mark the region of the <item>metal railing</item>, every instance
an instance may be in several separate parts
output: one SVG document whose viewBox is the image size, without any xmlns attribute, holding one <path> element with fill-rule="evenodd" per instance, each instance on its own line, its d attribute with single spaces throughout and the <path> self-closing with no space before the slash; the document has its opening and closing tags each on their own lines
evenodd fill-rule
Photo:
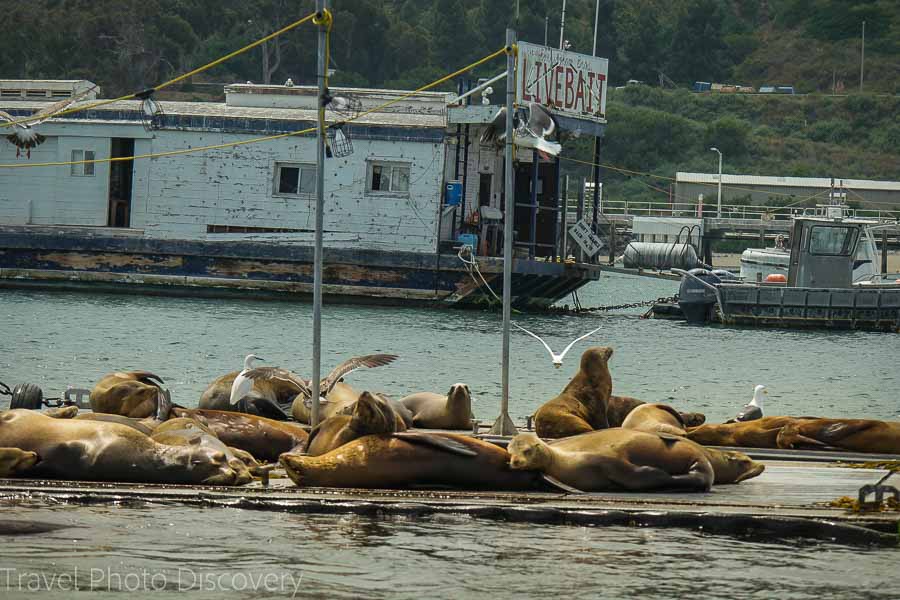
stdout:
<svg viewBox="0 0 900 600">
<path fill-rule="evenodd" d="M 696 203 L 666 203 L 643 201 L 607 200 L 601 203 L 600 213 L 606 215 L 676 217 L 715 218 L 717 214 L 716 203 L 700 205 Z M 771 221 L 772 220 L 789 220 L 793 217 L 816 214 L 815 209 L 806 207 L 775 207 L 759 205 L 722 205 L 722 218 Z M 846 217 L 884 220 L 896 220 L 898 211 L 846 208 L 844 213 Z"/>
</svg>

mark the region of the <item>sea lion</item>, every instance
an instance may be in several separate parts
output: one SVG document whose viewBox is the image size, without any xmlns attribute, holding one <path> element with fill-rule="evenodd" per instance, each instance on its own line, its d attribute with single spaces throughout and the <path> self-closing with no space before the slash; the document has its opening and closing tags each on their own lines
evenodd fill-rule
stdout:
<svg viewBox="0 0 900 600">
<path fill-rule="evenodd" d="M 202 446 L 223 453 L 228 464 L 235 471 L 235 479 L 232 485 L 243 485 L 250 482 L 253 478 L 246 464 L 215 436 L 200 429 L 195 428 L 175 429 L 169 429 L 155 433 L 150 437 L 157 443 L 173 446 Z"/>
<path fill-rule="evenodd" d="M 786 424 L 778 434 L 776 442 L 778 448 L 830 448 L 865 453 L 900 454 L 900 423 L 875 420 L 851 419 L 817 419 L 796 420 Z"/>
<path fill-rule="evenodd" d="M 160 384 L 164 381 L 152 373 L 145 371 L 133 371 L 129 372 L 116 372 L 105 376 L 95 385 L 90 394 L 90 402 L 93 412 L 115 414 L 135 418 L 144 418 L 155 414 L 162 391 Z"/>
<path fill-rule="evenodd" d="M 608 427 L 607 405 L 612 389 L 612 382 L 607 363 L 614 351 L 607 347 L 593 347 L 586 350 L 581 357 L 580 368 L 578 372 L 559 395 L 541 406 L 535 414 L 535 430 L 538 436 L 549 438 L 561 438 Z"/>
<path fill-rule="evenodd" d="M 679 436 L 685 436 L 685 424 L 679 412 L 666 404 L 643 404 L 633 409 L 624 420 L 621 427 L 651 433 L 666 433 Z"/>
<path fill-rule="evenodd" d="M 306 454 L 313 456 L 323 455 L 355 439 L 371 434 L 388 434 L 406 430 L 406 423 L 393 409 L 390 403 L 383 398 L 364 391 L 353 405 L 351 415 L 335 415 L 325 420 L 310 431 L 306 446 Z"/>
<path fill-rule="evenodd" d="M 237 399 L 238 405 L 246 407 L 249 414 L 255 414 L 269 418 L 280 417 L 284 414 L 280 407 L 288 407 L 297 393 L 293 385 L 288 382 L 276 379 L 265 380 L 257 379 L 252 382 L 251 391 L 244 397 Z M 202 394 L 199 403 L 199 409 L 234 411 L 237 409 L 231 403 L 231 391 L 235 378 L 240 374 L 239 370 L 222 376 L 213 381 Z"/>
<path fill-rule="evenodd" d="M 72 405 L 70 406 L 55 407 L 43 411 L 45 415 L 55 418 L 61 418 L 63 419 L 74 418 L 78 415 L 79 411 L 77 406 Z"/>
<path fill-rule="evenodd" d="M 707 457 L 710 462 L 715 474 L 714 485 L 727 484 L 734 484 L 760 475 L 765 469 L 765 465 L 755 461 L 744 453 L 737 451 L 725 451 L 707 447 L 697 444 Z"/>
<path fill-rule="evenodd" d="M 103 422 L 114 423 L 129 427 L 146 435 L 151 435 L 154 427 L 140 419 L 131 418 L 116 414 L 111 414 L 94 412 L 92 413 L 81 413 L 74 417 L 74 420 Z"/>
<path fill-rule="evenodd" d="M 412 414 L 413 426 L 428 429 L 470 430 L 472 426 L 471 396 L 468 386 L 462 383 L 455 383 L 450 389 L 447 395 L 442 395 L 430 392 L 420 392 L 402 398 L 399 402 L 407 408 Z"/>
<path fill-rule="evenodd" d="M 306 430 L 298 424 L 273 420 L 258 416 L 234 412 L 199 409 L 187 409 L 173 406 L 171 413 L 177 417 L 185 417 L 196 420 L 207 427 L 223 442 L 228 446 L 247 451 L 259 460 L 276 461 L 279 455 L 305 443 L 308 437 Z"/>
<path fill-rule="evenodd" d="M 295 484 L 301 487 L 401 488 L 411 486 L 450 486 L 468 489 L 493 490 L 531 490 L 544 488 L 538 473 L 510 470 L 508 453 L 500 447 L 472 437 L 454 434 L 420 434 L 408 433 L 366 435 L 321 456 L 305 456 L 292 453 L 282 454 L 280 461 Z"/>
<path fill-rule="evenodd" d="M 777 437 L 783 427 L 797 419 L 793 417 L 778 416 L 776 417 L 765 417 L 753 421 L 724 424 L 707 424 L 687 429 L 686 437 L 691 440 L 704 445 L 723 446 L 735 446 L 759 448 L 777 448 Z"/>
<path fill-rule="evenodd" d="M 509 444 L 510 464 L 513 469 L 539 471 L 575 491 L 647 491 L 663 489 L 708 492 L 714 482 L 715 474 L 710 461 L 699 446 L 676 436 L 655 434 L 620 428 L 613 428 L 574 436 L 548 444 L 532 432 L 516 435 Z"/>
<path fill-rule="evenodd" d="M 133 429 L 119 424 L 75 419 L 55 419 L 31 410 L 16 409 L 0 413 L 0 446 L 10 446 L 37 453 L 41 460 L 24 474 L 28 476 L 97 481 L 117 481 L 121 482 L 232 485 L 236 479 L 236 472 L 228 465 L 222 452 L 199 446 L 179 447 L 164 445 Z"/>
<path fill-rule="evenodd" d="M 39 460 L 38 455 L 34 452 L 11 447 L 0 447 L 0 477 L 7 477 L 14 476 L 33 467 Z"/>
<path fill-rule="evenodd" d="M 180 431 L 184 430 L 202 432 L 218 438 L 210 428 L 194 419 L 181 417 L 177 417 L 166 421 L 160 424 L 154 428 L 152 435 L 159 434 L 170 431 Z M 228 450 L 244 463 L 253 473 L 253 468 L 262 465 L 248 452 L 238 448 L 227 446 Z"/>
<path fill-rule="evenodd" d="M 335 384 L 323 402 L 320 398 L 320 422 L 339 414 L 347 414 L 362 393 L 347 384 L 339 382 Z M 311 422 L 311 399 L 307 395 L 300 393 L 294 399 L 291 406 L 291 415 L 296 421 L 307 424 Z"/>
<path fill-rule="evenodd" d="M 607 407 L 607 416 L 609 427 L 621 427 L 626 417 L 636 408 L 647 403 L 644 401 L 632 397 L 611 395 Z M 706 419 L 705 415 L 701 413 L 687 412 L 679 412 L 680 416 L 685 425 L 691 427 L 702 425 Z"/>
</svg>

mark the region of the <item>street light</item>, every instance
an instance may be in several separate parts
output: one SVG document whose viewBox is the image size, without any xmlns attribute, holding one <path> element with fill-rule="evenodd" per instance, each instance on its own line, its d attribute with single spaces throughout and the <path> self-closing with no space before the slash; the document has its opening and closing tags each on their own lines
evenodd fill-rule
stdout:
<svg viewBox="0 0 900 600">
<path fill-rule="evenodd" d="M 722 169 L 723 157 L 722 153 L 719 149 L 715 147 L 711 147 L 710 150 L 715 152 L 719 154 L 718 175 L 718 187 L 717 210 L 717 218 L 721 218 L 722 214 Z"/>
</svg>

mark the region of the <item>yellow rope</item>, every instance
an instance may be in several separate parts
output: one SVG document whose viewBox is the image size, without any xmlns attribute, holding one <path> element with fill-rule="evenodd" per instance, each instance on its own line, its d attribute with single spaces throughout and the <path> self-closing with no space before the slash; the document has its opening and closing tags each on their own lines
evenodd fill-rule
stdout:
<svg viewBox="0 0 900 600">
<path fill-rule="evenodd" d="M 226 148 L 235 147 L 312 133 L 317 130 L 318 125 L 307 129 L 235 142 L 188 148 L 177 150 L 122 157 L 99 158 L 90 160 L 74 161 L 61 161 L 37 163 L 27 162 L 7 164 L 0 164 L 0 168 L 25 168 L 59 166 L 67 166 L 79 164 L 91 164 L 120 162 L 137 159 L 166 157 Z M 469 70 L 473 69 L 506 52 L 506 47 L 442 78 L 374 108 L 342 122 L 347 123 L 352 122 L 382 109 L 422 91 L 432 88 Z"/>
<path fill-rule="evenodd" d="M 180 82 L 194 75 L 201 73 L 250 50 L 295 28 L 315 18 L 316 13 L 311 14 L 245 46 L 200 67 L 158 85 L 151 89 L 160 90 Z M 51 118 L 104 106 L 112 103 L 136 98 L 139 91 L 116 98 L 100 100 L 89 104 L 75 107 L 70 107 L 47 116 L 39 117 L 42 119 Z M 14 125 L 27 123 L 35 120 L 32 116 L 18 120 L 0 123 L 0 128 L 10 127 Z"/>
</svg>

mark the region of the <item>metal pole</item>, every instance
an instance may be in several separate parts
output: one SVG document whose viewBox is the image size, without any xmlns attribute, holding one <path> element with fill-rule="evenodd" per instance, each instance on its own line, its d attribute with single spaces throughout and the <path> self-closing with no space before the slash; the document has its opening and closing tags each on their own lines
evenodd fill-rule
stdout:
<svg viewBox="0 0 900 600">
<path fill-rule="evenodd" d="M 592 216 L 593 220 L 592 227 L 595 236 L 598 232 L 598 220 L 600 184 L 599 180 L 600 174 L 600 164 L 599 166 L 601 139 L 599 136 L 595 136 L 595 140 L 593 158 L 593 205 Z"/>
<path fill-rule="evenodd" d="M 718 188 L 717 195 L 718 193 L 717 204 L 717 218 L 721 218 L 722 214 L 722 185 L 723 157 L 721 151 L 719 151 L 718 181 Z"/>
<path fill-rule="evenodd" d="M 313 307 L 313 349 L 311 387 L 312 397 L 311 426 L 315 427 L 319 422 L 320 411 L 319 392 L 320 388 L 321 342 L 322 271 L 323 253 L 324 180 L 325 144 L 325 108 L 322 102 L 325 94 L 326 59 L 325 55 L 326 39 L 326 24 L 322 23 L 319 27 L 318 36 L 318 56 L 317 71 L 318 93 L 317 161 L 315 224 L 314 268 Z M 317 17 L 320 21 L 324 16 L 328 0 L 316 0 Z"/>
<path fill-rule="evenodd" d="M 863 93 L 864 72 L 865 41 L 865 28 L 866 22 L 863 20 L 862 25 L 861 55 L 860 74 L 860 93 Z"/>
<path fill-rule="evenodd" d="M 492 434 L 509 435 L 516 433 L 516 429 L 509 415 L 509 372 L 510 354 L 511 288 L 513 253 L 513 225 L 515 205 L 515 197 L 513 162 L 513 117 L 515 97 L 515 54 L 511 51 L 516 42 L 515 30 L 506 29 L 507 61 L 506 126 L 505 165 L 504 257 L 502 349 L 502 392 L 500 413 L 491 430 Z"/>
<path fill-rule="evenodd" d="M 560 33 L 560 38 L 559 49 L 564 50 L 564 38 L 565 20 L 566 4 L 566 0 L 563 0 L 561 16 Z"/>
<path fill-rule="evenodd" d="M 886 275 L 888 271 L 888 248 L 887 244 L 888 238 L 888 232 L 886 228 L 882 232 L 882 237 L 881 244 L 882 242 L 881 255 L 881 274 Z"/>
<path fill-rule="evenodd" d="M 530 198 L 530 208 L 531 212 L 530 216 L 531 234 L 529 253 L 530 258 L 534 258 L 536 254 L 536 245 L 537 241 L 536 237 L 538 204 L 537 195 L 537 189 L 539 174 L 539 156 L 537 150 L 533 150 L 532 155 L 531 189 Z"/>
<path fill-rule="evenodd" d="M 593 40 L 593 44 L 592 55 L 596 57 L 597 49 L 597 40 L 598 30 L 599 16 L 600 0 L 596 0 L 595 13 L 595 19 Z"/>
<path fill-rule="evenodd" d="M 545 25 L 544 46 L 548 46 L 549 21 L 549 15 L 545 15 Z"/>
</svg>

